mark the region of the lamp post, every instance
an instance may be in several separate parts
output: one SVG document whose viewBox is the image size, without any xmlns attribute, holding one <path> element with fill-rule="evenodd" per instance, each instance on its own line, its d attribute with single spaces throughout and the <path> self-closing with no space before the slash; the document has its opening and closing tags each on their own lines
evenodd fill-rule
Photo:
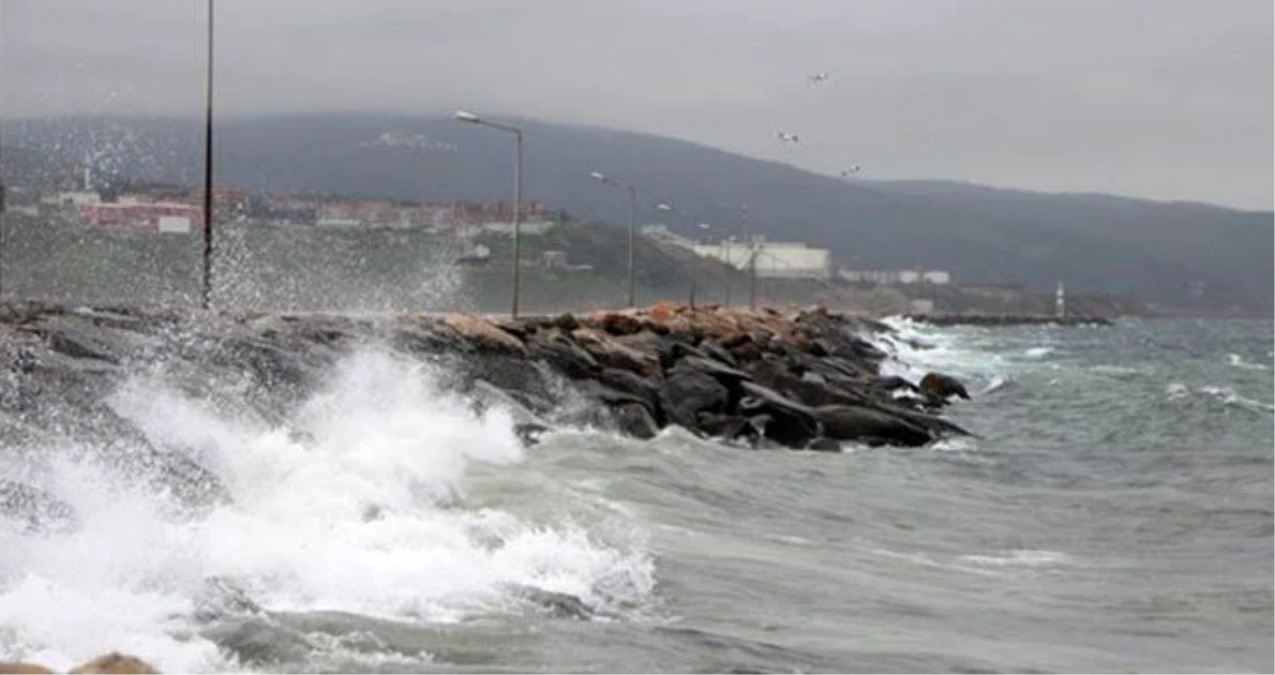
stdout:
<svg viewBox="0 0 1275 675">
<path fill-rule="evenodd" d="M 699 270 L 698 272 L 699 253 L 693 249 L 692 250 L 694 257 L 692 261 L 691 276 L 691 285 L 689 301 L 689 306 L 694 310 L 695 302 L 695 295 L 698 284 Z M 672 213 L 685 217 L 687 214 L 676 209 L 666 203 L 659 203 L 655 205 L 656 210 Z M 704 232 L 711 231 L 713 227 L 709 224 L 704 222 L 699 222 L 694 226 Z M 691 245 L 695 245 L 694 238 Z"/>
<path fill-rule="evenodd" d="M 205 79 L 205 143 L 203 213 L 204 219 L 202 271 L 201 306 L 206 310 L 211 308 L 211 259 L 213 240 L 212 190 L 213 186 L 213 83 L 214 57 L 214 0 L 207 0 L 207 57 Z"/>
<path fill-rule="evenodd" d="M 635 252 L 637 205 L 637 191 L 634 185 L 615 180 L 599 172 L 595 171 L 590 173 L 590 177 L 601 182 L 618 186 L 628 190 L 630 197 L 630 205 L 628 243 L 628 299 L 627 306 L 631 308 L 636 306 L 635 287 Z"/>
<path fill-rule="evenodd" d="M 484 126 L 514 134 L 515 140 L 513 228 L 512 253 L 513 278 L 512 283 L 511 317 L 517 319 L 519 311 L 521 258 L 520 254 L 521 234 L 522 160 L 522 130 L 514 126 L 488 121 L 470 112 L 461 110 L 455 113 L 455 119 L 465 122 Z"/>
</svg>

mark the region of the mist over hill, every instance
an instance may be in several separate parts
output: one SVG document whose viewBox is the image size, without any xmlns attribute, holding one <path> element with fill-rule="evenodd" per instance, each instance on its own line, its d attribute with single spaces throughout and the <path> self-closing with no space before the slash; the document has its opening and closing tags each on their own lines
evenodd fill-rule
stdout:
<svg viewBox="0 0 1275 675">
<path fill-rule="evenodd" d="M 1016 284 L 1043 291 L 1060 279 L 1077 292 L 1132 293 L 1142 300 L 1177 307 L 1216 308 L 1234 305 L 1265 313 L 1271 312 L 1275 220 L 1270 212 L 1248 212 L 1195 203 L 1169 203 L 1093 194 L 1045 194 L 941 181 L 848 181 L 669 138 L 605 129 L 512 119 L 525 131 L 525 194 L 588 222 L 627 223 L 627 199 L 623 191 L 588 179 L 595 170 L 639 185 L 643 204 L 642 222 L 663 222 L 689 233 L 697 221 L 736 235 L 742 226 L 741 204 L 747 204 L 747 228 L 775 239 L 796 239 L 830 247 L 841 262 L 859 268 L 925 267 L 950 270 L 958 282 Z M 216 180 L 220 183 L 276 192 L 320 192 L 414 199 L 508 200 L 512 176 L 510 136 L 447 119 L 360 114 L 224 119 L 216 136 Z M 195 183 L 202 169 L 202 127 L 184 119 L 64 119 L 6 121 L 2 128 L 6 182 L 22 185 L 59 180 L 89 153 L 99 182 L 135 179 Z M 9 165 L 9 145 L 27 150 L 24 167 Z M 673 203 L 682 215 L 670 217 L 651 208 L 655 202 Z"/>
</svg>

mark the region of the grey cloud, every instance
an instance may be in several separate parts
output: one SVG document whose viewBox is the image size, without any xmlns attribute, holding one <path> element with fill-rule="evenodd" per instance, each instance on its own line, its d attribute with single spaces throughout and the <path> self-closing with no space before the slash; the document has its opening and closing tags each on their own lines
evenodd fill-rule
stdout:
<svg viewBox="0 0 1275 675">
<path fill-rule="evenodd" d="M 1252 208 L 1272 207 L 1272 10 L 1269 2 L 1239 0 L 1212 3 L 1172 0 L 927 0 L 805 1 L 741 0 L 428 0 L 218 0 L 218 111 L 229 114 L 348 110 L 442 113 L 461 106 L 488 112 L 631 129 L 673 136 L 825 172 L 860 163 L 877 178 L 940 177 L 1051 191 L 1103 191 L 1165 199 L 1199 199 Z M 87 113 L 197 114 L 202 105 L 203 2 L 191 0 L 5 0 L 0 9 L 0 92 L 6 117 Z M 779 129 L 800 133 L 802 144 L 782 147 L 774 139 Z M 804 77 L 815 70 L 831 72 L 832 80 L 814 88 Z"/>
</svg>

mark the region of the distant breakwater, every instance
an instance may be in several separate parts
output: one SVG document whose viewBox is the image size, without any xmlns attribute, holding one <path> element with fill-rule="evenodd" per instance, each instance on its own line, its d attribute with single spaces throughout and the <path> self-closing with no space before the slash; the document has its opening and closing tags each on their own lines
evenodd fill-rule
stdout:
<svg viewBox="0 0 1275 675">
<path fill-rule="evenodd" d="M 1102 317 L 1077 315 L 1060 317 L 1047 315 L 995 314 L 909 314 L 904 317 L 915 322 L 939 326 L 955 326 L 960 325 L 993 326 L 1042 325 L 1075 326 L 1106 326 L 1111 324 L 1110 320 Z"/>
</svg>

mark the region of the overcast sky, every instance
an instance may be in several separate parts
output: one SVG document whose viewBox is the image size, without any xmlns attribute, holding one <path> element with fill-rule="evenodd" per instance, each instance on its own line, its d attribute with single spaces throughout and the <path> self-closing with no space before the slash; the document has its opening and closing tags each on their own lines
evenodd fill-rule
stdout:
<svg viewBox="0 0 1275 675">
<path fill-rule="evenodd" d="M 217 0 L 217 109 L 226 115 L 351 110 L 444 113 L 456 108 L 613 127 L 671 136 L 829 173 L 860 163 L 865 178 L 944 178 L 1047 191 L 1096 191 L 1164 199 L 1194 199 L 1248 208 L 1271 209 L 1273 184 L 1272 2 L 1263 0 Z M 1 0 L 0 16 L 0 97 L 6 118 L 89 113 L 198 114 L 201 108 L 205 4 L 203 0 Z M 781 144 L 778 131 L 798 134 L 799 144 Z M 806 77 L 827 71 L 830 80 L 813 86 Z"/>
</svg>

